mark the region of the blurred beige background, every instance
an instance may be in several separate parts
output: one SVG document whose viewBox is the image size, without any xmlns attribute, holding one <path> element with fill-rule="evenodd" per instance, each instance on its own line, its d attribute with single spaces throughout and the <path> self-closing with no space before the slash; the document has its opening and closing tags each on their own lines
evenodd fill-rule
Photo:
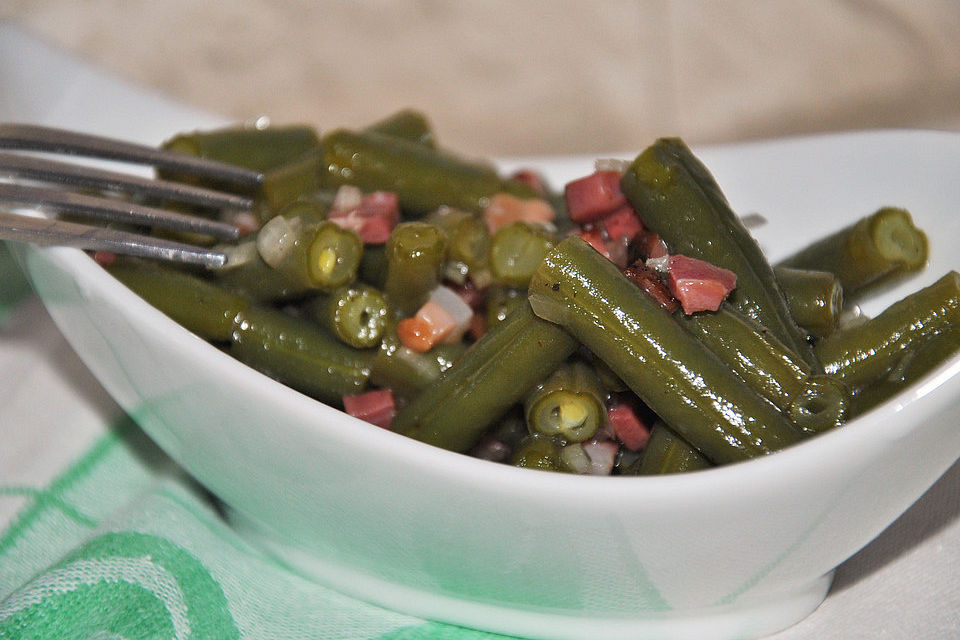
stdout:
<svg viewBox="0 0 960 640">
<path fill-rule="evenodd" d="M 709 143 L 832 130 L 883 127 L 920 127 L 960 130 L 960 3 L 955 0 L 845 0 L 700 2 L 696 0 L 545 1 L 443 0 L 344 2 L 321 0 L 194 2 L 186 0 L 3 0 L 0 16 L 120 75 L 206 109 L 241 120 L 264 114 L 279 122 L 306 121 L 320 126 L 359 125 L 407 105 L 428 111 L 445 146 L 474 154 L 509 155 L 637 150 L 659 135 L 683 135 L 690 143 Z"/>
</svg>

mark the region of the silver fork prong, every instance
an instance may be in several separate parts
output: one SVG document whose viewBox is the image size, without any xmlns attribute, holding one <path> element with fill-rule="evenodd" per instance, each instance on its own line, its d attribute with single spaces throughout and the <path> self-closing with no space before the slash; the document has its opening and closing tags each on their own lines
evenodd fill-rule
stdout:
<svg viewBox="0 0 960 640">
<path fill-rule="evenodd" d="M 225 254 L 216 250 L 111 229 L 77 224 L 54 219 L 32 217 L 0 212 L 0 239 L 32 243 L 45 246 L 63 246 L 96 251 L 107 251 L 121 254 L 215 267 L 223 266 L 227 259 Z"/>
<path fill-rule="evenodd" d="M 227 193 L 180 183 L 138 176 L 22 154 L 0 153 L 0 175 L 30 179 L 36 181 L 123 192 L 214 208 L 225 208 L 247 210 L 254 206 L 251 199 Z"/>
<path fill-rule="evenodd" d="M 70 154 L 147 165 L 252 188 L 259 187 L 264 177 L 259 172 L 181 153 L 109 138 L 43 126 L 12 123 L 2 123 L 0 127 L 0 148 Z"/>
<path fill-rule="evenodd" d="M 220 221 L 147 206 L 116 199 L 103 198 L 48 188 L 0 182 L 0 202 L 30 206 L 45 211 L 57 213 L 68 213 L 81 216 L 208 235 L 224 240 L 238 240 L 241 231 L 234 225 Z"/>
</svg>

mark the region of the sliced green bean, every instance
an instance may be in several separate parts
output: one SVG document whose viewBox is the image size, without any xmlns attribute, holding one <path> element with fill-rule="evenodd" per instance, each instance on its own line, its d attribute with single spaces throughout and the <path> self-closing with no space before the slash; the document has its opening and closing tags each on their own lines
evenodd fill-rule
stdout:
<svg viewBox="0 0 960 640">
<path fill-rule="evenodd" d="M 249 307 L 249 302 L 246 298 L 226 290 L 210 282 L 184 272 L 153 264 L 144 264 L 131 260 L 119 260 L 108 268 L 111 274 L 149 303 L 178 323 L 202 338 L 217 342 L 227 342 L 231 339 L 236 319 L 240 313 Z"/>
<path fill-rule="evenodd" d="M 446 238 L 436 226 L 423 222 L 407 222 L 399 224 L 392 232 L 386 244 L 386 273 L 384 291 L 390 304 L 403 316 L 411 316 L 425 303 L 431 291 L 438 285 L 446 259 Z"/>
<path fill-rule="evenodd" d="M 583 362 L 576 361 L 560 367 L 533 391 L 525 402 L 525 418 L 531 433 L 559 438 L 566 443 L 583 442 L 593 437 L 606 421 L 605 395 L 597 374 Z"/>
<path fill-rule="evenodd" d="M 791 268 L 778 266 L 773 270 L 786 297 L 792 316 L 797 323 L 815 337 L 820 338 L 827 336 L 838 328 L 843 306 L 843 289 L 838 278 L 832 273 L 825 271 Z"/>
<path fill-rule="evenodd" d="M 928 243 L 926 234 L 915 226 L 909 212 L 900 208 L 885 207 L 847 227 L 814 243 L 788 258 L 778 263 L 778 266 L 806 269 L 824 270 L 833 273 L 839 278 L 845 297 L 852 298 L 861 294 L 870 287 L 885 281 L 897 275 L 914 271 L 925 265 L 928 257 Z"/>
<path fill-rule="evenodd" d="M 318 147 L 307 151 L 297 157 L 266 172 L 261 189 L 261 194 L 266 206 L 261 209 L 260 219 L 267 219 L 285 205 L 320 191 L 322 187 L 322 165 L 323 157 L 321 151 Z"/>
<path fill-rule="evenodd" d="M 341 228 L 334 223 L 327 221 L 317 224 L 310 216 L 277 216 L 261 229 L 256 236 L 230 251 L 237 259 L 229 258 L 226 266 L 212 272 L 222 285 L 255 300 L 265 302 L 294 300 L 312 292 L 328 292 L 352 282 L 356 279 L 363 250 L 363 243 L 354 231 Z M 272 262 L 268 264 L 263 254 L 270 255 Z"/>
<path fill-rule="evenodd" d="M 402 139 L 419 144 L 434 150 L 437 146 L 434 132 L 426 115 L 420 111 L 412 109 L 404 109 L 368 126 L 367 131 Z"/>
<path fill-rule="evenodd" d="M 559 471 L 561 467 L 560 457 L 562 448 L 550 438 L 545 436 L 532 435 L 525 438 L 517 445 L 511 458 L 511 464 L 518 467 L 546 471 Z"/>
<path fill-rule="evenodd" d="M 488 329 L 505 319 L 516 309 L 527 304 L 527 294 L 525 290 L 510 287 L 492 286 L 486 291 L 485 304 L 485 324 Z"/>
<path fill-rule="evenodd" d="M 375 347 L 380 345 L 390 321 L 390 312 L 385 298 L 381 292 L 375 288 L 361 283 L 342 287 L 325 296 L 319 296 L 309 303 L 308 308 L 313 318 L 320 324 L 325 327 L 338 339 L 345 344 L 354 348 L 362 349 Z"/>
<path fill-rule="evenodd" d="M 502 179 L 490 165 L 466 161 L 449 153 L 433 150 L 418 143 L 372 132 L 354 132 L 340 129 L 327 134 L 323 139 L 325 175 L 325 183 L 333 185 L 353 184 L 366 191 L 384 190 L 396 193 L 405 217 L 419 218 L 444 206 L 475 213 L 482 211 L 489 197 L 501 191 L 522 197 L 535 197 L 536 193 L 523 183 Z"/>
<path fill-rule="evenodd" d="M 448 252 L 447 257 L 448 263 L 459 265 L 465 278 L 474 275 L 488 268 L 488 257 L 490 249 L 490 234 L 487 226 L 478 216 L 462 211 L 442 209 L 427 216 L 426 222 L 433 224 L 442 230 L 447 239 Z"/>
<path fill-rule="evenodd" d="M 436 381 L 442 373 L 451 367 L 467 348 L 463 343 L 437 345 L 425 353 L 416 352 L 402 345 L 396 335 L 395 328 L 391 326 L 386 332 L 372 364 L 371 382 L 379 387 L 391 389 L 397 397 L 411 398 Z"/>
<path fill-rule="evenodd" d="M 912 385 L 949 359 L 955 356 L 960 350 L 960 326 L 952 325 L 939 333 L 929 337 L 903 354 L 895 366 L 885 375 L 860 389 L 854 397 L 851 414 L 856 416 L 866 412 Z"/>
<path fill-rule="evenodd" d="M 560 324 L 601 359 L 656 413 L 682 436 L 716 464 L 741 460 L 775 451 L 798 441 L 802 434 L 776 407 L 753 390 L 711 351 L 678 323 L 676 319 L 649 296 L 643 293 L 610 262 L 579 237 L 571 236 L 562 241 L 543 261 L 530 283 L 529 299 L 534 312 L 542 318 Z"/>
<path fill-rule="evenodd" d="M 249 308 L 242 312 L 235 323 L 230 350 L 234 357 L 286 385 L 329 404 L 340 406 L 343 396 L 358 394 L 364 390 L 369 378 L 374 353 L 350 348 L 323 333 L 314 323 L 292 317 L 278 310 L 259 308 Z"/>
<path fill-rule="evenodd" d="M 931 337 L 960 325 L 960 274 L 951 271 L 931 285 L 913 293 L 893 304 L 876 317 L 840 330 L 818 343 L 817 350 L 828 373 L 838 376 L 854 389 L 874 384 L 898 364 L 903 355 Z"/>
<path fill-rule="evenodd" d="M 363 251 L 363 242 L 355 232 L 328 221 L 319 225 L 315 236 L 308 249 L 308 268 L 310 277 L 318 289 L 327 292 L 351 283 L 356 279 Z"/>
<path fill-rule="evenodd" d="M 447 449 L 462 452 L 470 449 L 490 426 L 527 395 L 533 387 L 545 378 L 570 356 L 577 347 L 576 341 L 560 327 L 535 316 L 528 305 L 523 305 L 502 322 L 494 326 L 466 351 L 456 363 L 398 413 L 393 423 L 395 430 L 419 440 Z"/>
<path fill-rule="evenodd" d="M 263 172 L 267 172 L 299 158 L 305 153 L 320 146 L 320 139 L 313 127 L 302 125 L 259 127 L 248 126 L 233 126 L 214 130 L 185 133 L 176 136 L 161 145 L 165 148 L 188 154 L 241 166 Z"/>
<path fill-rule="evenodd" d="M 656 421 L 652 427 L 650 436 L 639 460 L 624 471 L 625 475 L 657 475 L 688 472 L 706 469 L 714 465 L 696 449 L 672 430 L 662 421 Z"/>
<path fill-rule="evenodd" d="M 546 254 L 555 244 L 553 236 L 535 226 L 522 222 L 514 222 L 498 229 L 491 239 L 489 264 L 494 281 L 500 284 L 515 287 L 526 287 L 536 269 Z"/>
<path fill-rule="evenodd" d="M 848 407 L 849 393 L 843 383 L 823 375 L 812 375 L 810 366 L 768 331 L 754 321 L 724 304 L 715 312 L 701 312 L 689 316 L 680 311 L 674 313 L 678 321 L 712 351 L 753 389 L 791 417 L 795 424 L 806 431 L 818 432 L 838 426 L 843 422 Z"/>
<path fill-rule="evenodd" d="M 806 335 L 792 318 L 785 297 L 780 289 L 770 265 L 756 242 L 730 207 L 719 186 L 706 168 L 680 139 L 666 138 L 658 141 L 639 155 L 626 171 L 621 182 L 622 190 L 647 225 L 659 234 L 672 252 L 698 258 L 731 271 L 737 275 L 737 286 L 727 300 L 741 311 L 767 328 L 782 342 L 802 357 L 815 370 L 821 369 Z"/>
</svg>

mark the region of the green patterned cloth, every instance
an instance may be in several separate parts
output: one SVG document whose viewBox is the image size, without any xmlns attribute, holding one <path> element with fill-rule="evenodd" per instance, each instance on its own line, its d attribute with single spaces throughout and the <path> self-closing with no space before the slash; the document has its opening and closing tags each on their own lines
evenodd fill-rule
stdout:
<svg viewBox="0 0 960 640">
<path fill-rule="evenodd" d="M 471 640 L 496 637 L 485 633 L 416 619 L 352 599 L 306 580 L 246 543 L 230 528 L 209 496 L 186 477 L 107 397 L 70 350 L 37 300 L 31 297 L 0 242 L 0 431 L 4 445 L 0 450 L 0 640 L 211 639 L 416 639 Z"/>
</svg>

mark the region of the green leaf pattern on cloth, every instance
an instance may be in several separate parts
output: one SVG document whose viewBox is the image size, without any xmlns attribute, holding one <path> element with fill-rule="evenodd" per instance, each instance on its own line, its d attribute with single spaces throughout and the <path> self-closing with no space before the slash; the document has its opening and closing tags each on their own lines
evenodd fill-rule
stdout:
<svg viewBox="0 0 960 640">
<path fill-rule="evenodd" d="M 207 497 L 128 419 L 124 418 L 46 488 L 36 491 L 0 486 L 0 493 L 26 495 L 28 502 L 0 537 L 0 640 L 208 639 L 281 640 L 491 640 L 502 636 L 417 619 L 355 600 L 300 577 L 236 535 Z"/>
<path fill-rule="evenodd" d="M 87 638 L 102 634 L 114 634 L 124 638 L 168 638 L 172 640 L 234 639 L 239 637 L 222 590 L 199 561 L 189 553 L 161 537 L 129 532 L 106 534 L 93 539 L 10 597 L 0 610 L 0 636 L 31 638 Z"/>
</svg>

